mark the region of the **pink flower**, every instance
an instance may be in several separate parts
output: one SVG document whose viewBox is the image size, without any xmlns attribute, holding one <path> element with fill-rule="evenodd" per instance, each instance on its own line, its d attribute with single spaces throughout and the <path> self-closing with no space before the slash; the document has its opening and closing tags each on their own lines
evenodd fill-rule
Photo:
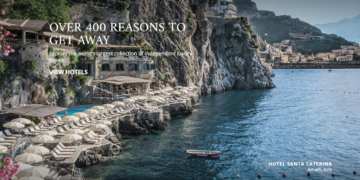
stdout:
<svg viewBox="0 0 360 180">
<path fill-rule="evenodd" d="M 0 44 L 0 50 L 2 46 Z"/>
<path fill-rule="evenodd" d="M 6 31 L 5 34 L 5 36 L 8 36 L 10 33 L 10 31 Z"/>
<path fill-rule="evenodd" d="M 8 45 L 7 44 L 6 49 L 10 49 L 10 45 Z"/>
<path fill-rule="evenodd" d="M 16 51 L 13 49 L 11 49 L 10 52 L 12 52 L 12 53 Z"/>
<path fill-rule="evenodd" d="M 12 159 L 9 157 L 8 157 L 3 160 L 7 163 L 5 164 L 11 165 L 12 163 Z"/>
<path fill-rule="evenodd" d="M 4 36 L 3 34 L 0 34 L 0 40 L 2 40 Z"/>
<path fill-rule="evenodd" d="M 5 50 L 3 53 L 4 56 L 8 56 L 9 54 L 9 50 Z"/>
<path fill-rule="evenodd" d="M 0 25 L 0 30 L 3 29 L 2 25 L 1 27 Z"/>
<path fill-rule="evenodd" d="M 16 34 L 12 34 L 13 37 L 16 37 L 18 35 Z"/>
<path fill-rule="evenodd" d="M 1 10 L 1 14 L 4 15 L 5 15 L 5 10 Z"/>
</svg>

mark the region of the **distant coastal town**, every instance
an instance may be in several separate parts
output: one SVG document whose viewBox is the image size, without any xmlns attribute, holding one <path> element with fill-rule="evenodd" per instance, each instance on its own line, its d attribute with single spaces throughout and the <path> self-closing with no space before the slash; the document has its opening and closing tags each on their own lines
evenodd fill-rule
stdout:
<svg viewBox="0 0 360 180">
<path fill-rule="evenodd" d="M 321 63 L 333 61 L 352 61 L 360 58 L 360 48 L 358 43 L 353 43 L 353 45 L 341 45 L 341 48 L 332 50 L 332 52 L 321 52 L 316 54 L 306 55 L 302 54 L 299 52 L 292 52 L 292 41 L 287 39 L 279 43 L 274 43 L 271 45 L 265 42 L 264 51 L 259 52 L 261 60 L 268 63 Z M 295 39 L 300 39 L 305 41 L 308 40 L 323 39 L 325 36 L 314 36 L 310 34 L 306 34 L 290 33 L 290 36 Z"/>
</svg>

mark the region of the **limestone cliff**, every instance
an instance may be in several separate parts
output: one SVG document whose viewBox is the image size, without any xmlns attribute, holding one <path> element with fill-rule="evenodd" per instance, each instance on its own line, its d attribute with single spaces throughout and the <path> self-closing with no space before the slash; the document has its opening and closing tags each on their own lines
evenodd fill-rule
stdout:
<svg viewBox="0 0 360 180">
<path fill-rule="evenodd" d="M 260 61 L 255 49 L 250 40 L 243 38 L 237 39 L 230 37 L 226 34 L 217 33 L 212 37 L 213 31 L 225 28 L 225 24 L 218 24 L 210 22 L 206 14 L 206 9 L 209 1 L 205 0 L 170 1 L 172 0 L 143 0 L 132 4 L 130 10 L 130 20 L 134 22 L 165 22 L 166 24 L 170 22 L 183 23 L 187 23 L 187 30 L 184 32 L 178 32 L 174 33 L 169 31 L 165 33 L 142 33 L 137 35 L 146 39 L 147 43 L 157 51 L 171 51 L 190 52 L 194 55 L 184 56 L 174 56 L 164 61 L 161 56 L 156 62 L 157 67 L 156 78 L 157 82 L 161 85 L 171 84 L 172 85 L 190 85 L 195 84 L 200 87 L 202 94 L 217 93 L 221 92 L 227 89 L 238 88 L 242 89 L 263 88 L 270 88 L 274 86 L 267 70 Z M 226 21 L 232 27 L 238 22 L 225 19 L 219 19 L 219 22 Z M 239 29 L 240 33 L 246 34 L 247 29 Z"/>
</svg>

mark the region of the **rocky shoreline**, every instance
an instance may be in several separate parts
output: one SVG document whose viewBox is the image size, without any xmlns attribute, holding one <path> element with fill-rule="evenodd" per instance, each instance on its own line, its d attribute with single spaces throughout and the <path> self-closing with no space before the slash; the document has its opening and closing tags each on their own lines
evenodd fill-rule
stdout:
<svg viewBox="0 0 360 180">
<path fill-rule="evenodd" d="M 137 111 L 133 114 L 128 116 L 120 116 L 117 120 L 113 122 L 112 131 L 115 135 L 118 141 L 125 138 L 130 138 L 135 136 L 148 134 L 153 131 L 162 129 L 166 126 L 173 116 L 188 114 L 191 114 L 195 106 L 199 105 L 200 95 L 194 95 L 180 103 L 173 103 L 160 106 L 158 110 L 151 113 Z M 104 145 L 100 147 L 95 147 L 82 152 L 79 156 L 74 165 L 70 164 L 64 164 L 59 161 L 45 161 L 44 163 L 48 165 L 49 168 L 59 173 L 60 176 L 70 177 L 75 164 L 75 168 L 85 168 L 89 166 L 96 165 L 109 162 L 118 159 L 121 154 L 122 150 L 121 146 L 124 146 L 124 144 L 116 143 L 108 145 Z M 106 138 L 110 141 L 112 141 L 111 137 Z"/>
</svg>

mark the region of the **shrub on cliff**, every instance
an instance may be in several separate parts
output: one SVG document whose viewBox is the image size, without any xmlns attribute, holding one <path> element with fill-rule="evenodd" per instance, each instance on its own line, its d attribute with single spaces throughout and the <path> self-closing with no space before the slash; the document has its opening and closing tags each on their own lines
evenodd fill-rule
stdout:
<svg viewBox="0 0 360 180">
<path fill-rule="evenodd" d="M 0 59 L 0 72 L 1 74 L 5 73 L 6 70 L 8 65 L 7 64 L 4 60 Z"/>
<path fill-rule="evenodd" d="M 71 94 L 71 93 L 75 95 L 76 94 L 74 90 L 69 87 L 68 86 L 65 90 L 66 95 L 67 94 Z"/>
<path fill-rule="evenodd" d="M 55 92 L 55 88 L 52 84 L 46 89 L 46 93 L 50 95 L 54 93 L 52 92 Z"/>
<path fill-rule="evenodd" d="M 78 58 L 80 57 L 75 53 L 76 54 L 72 54 L 69 56 L 70 62 L 70 63 L 73 68 L 76 67 L 77 63 L 79 62 Z"/>
<path fill-rule="evenodd" d="M 81 74 L 76 74 L 75 76 L 74 74 L 74 79 L 79 79 L 80 83 L 80 85 L 85 85 L 88 81 L 88 76 Z"/>
<path fill-rule="evenodd" d="M 22 64 L 22 68 L 25 70 L 29 70 L 30 72 L 34 72 L 36 70 L 37 66 L 38 65 L 36 60 L 35 59 L 31 59 L 30 57 L 30 59 L 26 61 Z"/>
<path fill-rule="evenodd" d="M 95 41 L 94 43 L 84 44 L 82 45 L 81 50 L 83 52 L 93 52 L 96 47 Z M 88 37 L 81 37 L 84 39 L 88 39 L 92 38 L 88 35 L 84 35 Z"/>
<path fill-rule="evenodd" d="M 130 5 L 129 4 L 129 3 L 123 0 L 123 1 L 117 3 L 117 8 L 119 11 L 123 11 L 128 9 Z"/>
</svg>

